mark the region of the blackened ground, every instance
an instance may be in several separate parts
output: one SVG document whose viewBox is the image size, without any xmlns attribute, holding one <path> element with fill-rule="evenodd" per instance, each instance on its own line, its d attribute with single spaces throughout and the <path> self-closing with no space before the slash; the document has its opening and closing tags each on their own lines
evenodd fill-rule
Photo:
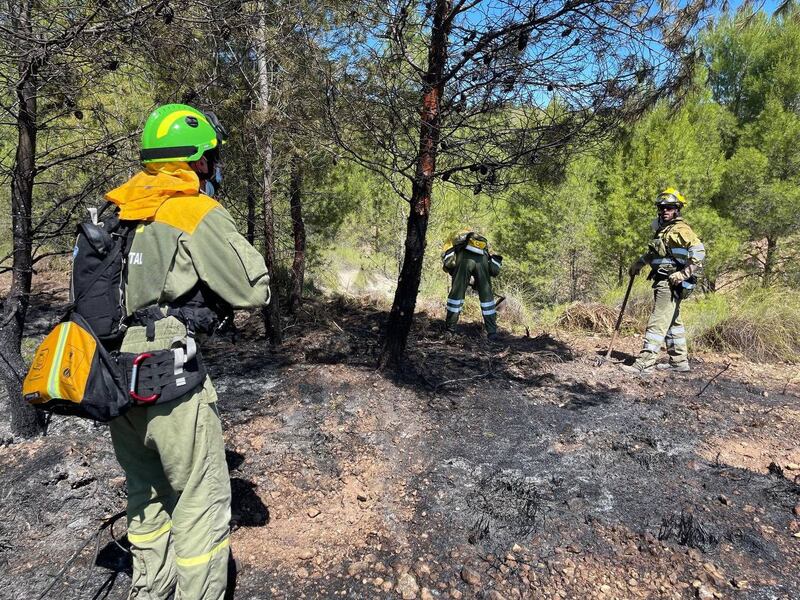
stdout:
<svg viewBox="0 0 800 600">
<path fill-rule="evenodd" d="M 418 315 L 408 365 L 393 379 L 374 369 L 385 312 L 366 302 L 340 299 L 305 306 L 298 318 L 285 322 L 287 343 L 280 349 L 266 348 L 258 318 L 240 319 L 237 339 L 212 339 L 204 349 L 220 397 L 233 490 L 233 545 L 238 565 L 237 598 L 800 598 L 800 484 L 798 389 L 788 370 L 748 364 L 733 356 L 700 356 L 692 373 L 628 377 L 608 362 L 595 366 L 604 339 L 507 336 L 499 347 L 487 347 L 476 325 L 464 325 L 455 343 L 444 342 L 440 320 Z M 104 518 L 124 509 L 124 478 L 113 457 L 107 430 L 76 420 L 55 417 L 48 438 L 0 447 L 0 598 L 37 598 L 58 578 L 47 598 L 125 598 L 129 580 L 123 519 L 113 526 L 122 548 L 103 530 L 97 544 L 91 537 Z M 633 353 L 640 342 L 626 338 L 617 359 Z M 62 577 L 56 577 L 64 563 L 86 543 Z"/>
</svg>

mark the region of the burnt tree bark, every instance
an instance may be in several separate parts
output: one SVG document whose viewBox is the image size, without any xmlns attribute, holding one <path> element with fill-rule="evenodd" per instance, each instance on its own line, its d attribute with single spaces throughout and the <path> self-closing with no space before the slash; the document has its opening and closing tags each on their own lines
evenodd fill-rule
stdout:
<svg viewBox="0 0 800 600">
<path fill-rule="evenodd" d="M 255 179 L 251 165 L 249 165 L 247 172 L 247 195 L 246 199 L 247 205 L 247 222 L 246 239 L 253 246 L 255 241 L 256 207 Z"/>
<path fill-rule="evenodd" d="M 450 0 L 436 0 L 427 67 L 424 79 L 420 129 L 420 140 L 406 233 L 404 258 L 387 326 L 380 362 L 381 366 L 397 366 L 403 358 L 411 327 L 421 278 L 429 217 L 432 187 L 436 164 L 436 152 L 440 136 L 441 106 L 444 89 L 443 73 L 447 59 L 451 4 Z"/>
<path fill-rule="evenodd" d="M 0 374 L 7 392 L 12 432 L 23 437 L 33 436 L 41 431 L 35 410 L 22 400 L 22 382 L 26 369 L 21 353 L 21 343 L 31 290 L 33 263 L 32 199 L 35 174 L 37 123 L 37 87 L 36 83 L 38 60 L 30 52 L 19 63 L 19 79 L 15 90 L 18 102 L 16 120 L 18 140 L 11 182 L 11 194 L 13 245 L 12 278 L 10 289 L 3 303 L 2 318 L 0 325 Z M 31 2 L 27 2 L 16 16 L 14 25 L 19 33 L 31 35 Z"/>
<path fill-rule="evenodd" d="M 264 308 L 263 312 L 266 334 L 270 342 L 276 346 L 282 343 L 282 334 L 280 322 L 280 300 L 276 284 L 275 255 L 275 232 L 273 186 L 273 154 L 272 139 L 269 135 L 264 142 L 263 153 L 263 211 L 265 246 L 264 244 L 265 261 L 270 277 L 271 299 L 269 304 Z"/>
<path fill-rule="evenodd" d="M 299 157 L 295 157 L 292 162 L 289 194 L 294 243 L 294 253 L 292 267 L 291 284 L 289 300 L 289 311 L 294 314 L 299 308 L 302 302 L 302 297 L 304 281 L 305 261 L 306 235 L 302 211 L 302 190 L 303 168 L 302 163 Z"/>
<path fill-rule="evenodd" d="M 270 303 L 263 309 L 263 316 L 267 338 L 274 346 L 282 343 L 282 333 L 280 321 L 280 298 L 277 287 L 275 260 L 276 252 L 273 186 L 274 157 L 273 137 L 271 133 L 266 133 L 260 138 L 261 153 L 263 164 L 263 194 L 262 201 L 265 245 L 264 246 L 265 261 L 271 280 L 270 284 L 271 296 Z M 274 71 L 265 51 L 258 53 L 258 105 L 264 115 L 269 115 L 271 107 L 271 99 Z M 267 41 L 266 3 L 258 3 L 264 6 L 264 12 L 260 17 L 259 41 L 266 47 Z M 267 128 L 271 123 L 267 122 Z"/>
</svg>

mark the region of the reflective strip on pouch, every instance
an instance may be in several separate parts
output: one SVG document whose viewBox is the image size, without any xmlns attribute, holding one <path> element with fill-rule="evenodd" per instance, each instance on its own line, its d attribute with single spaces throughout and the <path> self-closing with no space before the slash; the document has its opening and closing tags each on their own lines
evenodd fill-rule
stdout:
<svg viewBox="0 0 800 600">
<path fill-rule="evenodd" d="M 494 299 L 493 301 L 485 302 L 481 302 L 480 304 L 482 308 L 490 308 L 495 306 L 495 304 Z"/>
<path fill-rule="evenodd" d="M 650 261 L 650 264 L 653 265 L 667 264 L 671 264 L 675 261 L 671 258 L 655 258 Z"/>
<path fill-rule="evenodd" d="M 682 287 L 689 289 L 691 289 L 695 287 L 695 284 L 691 283 L 687 281 L 683 281 L 685 282 L 682 282 Z"/>
<path fill-rule="evenodd" d="M 61 366 L 62 361 L 70 326 L 70 322 L 65 322 L 60 332 L 48 380 L 48 394 L 51 399 L 61 398 L 60 382 Z"/>
<path fill-rule="evenodd" d="M 482 249 L 477 248 L 468 244 L 465 248 L 467 250 L 474 253 L 480 254 L 484 254 L 484 250 Z"/>
<path fill-rule="evenodd" d="M 230 546 L 230 538 L 226 538 L 207 553 L 192 557 L 186 558 L 176 557 L 175 561 L 178 566 L 183 567 L 190 567 L 208 563 L 215 555 L 226 548 Z"/>
<path fill-rule="evenodd" d="M 502 264 L 494 259 L 491 259 L 491 262 L 501 268 Z"/>
<path fill-rule="evenodd" d="M 677 257 L 682 256 L 688 256 L 689 252 L 689 249 L 677 247 L 675 248 L 670 248 L 669 251 L 671 254 Z"/>
<path fill-rule="evenodd" d="M 172 522 L 170 521 L 155 531 L 145 534 L 131 534 L 130 531 L 127 535 L 128 539 L 131 544 L 141 544 L 153 541 L 172 529 Z"/>
<path fill-rule="evenodd" d="M 490 309 L 492 310 L 482 310 L 482 314 L 485 316 L 493 315 L 496 314 L 496 310 L 494 309 Z"/>
</svg>

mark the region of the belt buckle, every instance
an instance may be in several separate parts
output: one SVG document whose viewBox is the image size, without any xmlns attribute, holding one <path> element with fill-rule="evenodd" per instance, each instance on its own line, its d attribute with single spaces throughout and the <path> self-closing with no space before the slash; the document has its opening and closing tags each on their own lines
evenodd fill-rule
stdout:
<svg viewBox="0 0 800 600">
<path fill-rule="evenodd" d="M 152 357 L 154 354 L 145 352 L 138 355 L 134 358 L 133 363 L 129 393 L 130 398 L 134 400 L 134 402 L 141 404 L 152 404 L 156 402 L 160 396 L 160 394 L 153 394 L 149 396 L 141 396 L 136 391 L 137 378 L 140 365 L 148 358 Z"/>
</svg>

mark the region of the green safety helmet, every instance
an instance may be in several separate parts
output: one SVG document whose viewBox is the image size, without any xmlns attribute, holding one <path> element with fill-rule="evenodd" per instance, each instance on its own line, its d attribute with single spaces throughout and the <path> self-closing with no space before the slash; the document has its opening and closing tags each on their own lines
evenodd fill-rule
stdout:
<svg viewBox="0 0 800 600">
<path fill-rule="evenodd" d="M 164 162 L 177 160 L 189 162 L 199 160 L 205 152 L 216 148 L 227 139 L 227 133 L 213 113 L 205 113 L 185 104 L 168 104 L 155 109 L 149 116 L 142 132 L 140 156 L 142 163 Z"/>
</svg>

